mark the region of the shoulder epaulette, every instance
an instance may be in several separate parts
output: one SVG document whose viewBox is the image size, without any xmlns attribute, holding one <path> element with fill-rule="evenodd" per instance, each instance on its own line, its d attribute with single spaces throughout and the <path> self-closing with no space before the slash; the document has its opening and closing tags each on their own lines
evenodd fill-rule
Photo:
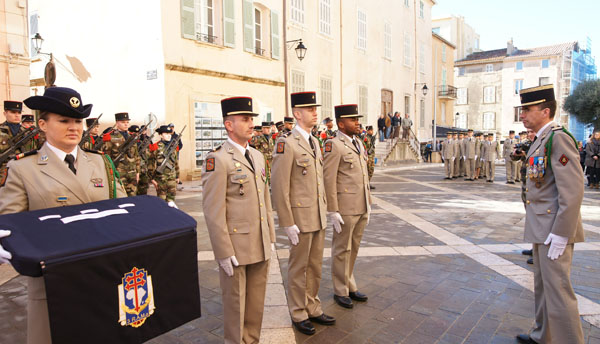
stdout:
<svg viewBox="0 0 600 344">
<path fill-rule="evenodd" d="M 221 149 L 223 145 L 224 144 L 220 144 L 220 145 L 216 147 L 211 151 L 214 152 L 215 152 Z"/>
<path fill-rule="evenodd" d="M 96 150 L 94 150 L 86 148 L 81 149 L 85 152 L 90 153 L 103 155 L 104 153 L 104 152 Z"/>
<path fill-rule="evenodd" d="M 291 131 L 286 131 L 288 132 L 283 132 L 280 137 L 282 138 L 286 138 L 291 135 Z"/>
<path fill-rule="evenodd" d="M 15 160 L 19 160 L 25 157 L 30 156 L 37 154 L 38 150 L 36 149 L 23 153 L 19 154 L 15 156 Z"/>
</svg>

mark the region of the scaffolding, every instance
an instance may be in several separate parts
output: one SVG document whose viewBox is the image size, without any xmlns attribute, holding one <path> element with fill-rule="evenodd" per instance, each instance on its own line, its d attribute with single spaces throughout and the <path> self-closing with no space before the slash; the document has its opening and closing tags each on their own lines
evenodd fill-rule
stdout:
<svg viewBox="0 0 600 344">
<path fill-rule="evenodd" d="M 585 49 L 581 49 L 577 43 L 573 50 L 568 53 L 569 57 L 568 59 L 571 65 L 568 69 L 566 65 L 565 55 L 562 60 L 565 64 L 563 67 L 562 80 L 561 95 L 564 99 L 574 91 L 580 83 L 590 80 L 595 80 L 597 77 L 597 70 L 595 60 L 591 54 L 592 40 L 588 37 L 586 41 Z M 573 134 L 577 140 L 585 142 L 593 130 L 591 126 L 579 122 L 576 117 L 569 114 L 568 119 L 569 129 Z M 568 89 L 564 87 L 568 84 Z"/>
</svg>

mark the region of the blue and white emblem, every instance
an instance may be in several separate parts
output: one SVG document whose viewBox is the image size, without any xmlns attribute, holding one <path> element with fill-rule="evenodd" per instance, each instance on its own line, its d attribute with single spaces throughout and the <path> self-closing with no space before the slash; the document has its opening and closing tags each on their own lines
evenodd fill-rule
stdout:
<svg viewBox="0 0 600 344">
<path fill-rule="evenodd" d="M 123 326 L 139 327 L 143 325 L 146 319 L 153 314 L 155 309 L 153 292 L 152 279 L 145 269 L 139 269 L 133 266 L 133 269 L 125 274 L 122 279 L 122 284 L 118 285 L 119 305 L 119 323 Z"/>
</svg>

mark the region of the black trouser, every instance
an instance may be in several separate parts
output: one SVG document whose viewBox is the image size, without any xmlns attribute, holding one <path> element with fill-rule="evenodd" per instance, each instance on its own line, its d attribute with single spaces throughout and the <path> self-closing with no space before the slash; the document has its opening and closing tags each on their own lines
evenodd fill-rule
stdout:
<svg viewBox="0 0 600 344">
<path fill-rule="evenodd" d="M 600 181 L 600 168 L 597 168 L 588 166 L 586 169 L 589 177 L 589 181 L 590 185 L 594 185 L 599 183 Z"/>
</svg>

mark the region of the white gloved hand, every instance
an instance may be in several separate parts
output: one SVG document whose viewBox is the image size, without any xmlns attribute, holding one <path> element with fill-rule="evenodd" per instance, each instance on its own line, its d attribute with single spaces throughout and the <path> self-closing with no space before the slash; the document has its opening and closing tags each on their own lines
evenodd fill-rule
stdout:
<svg viewBox="0 0 600 344">
<path fill-rule="evenodd" d="M 344 222 L 341 216 L 342 215 L 337 212 L 330 212 L 329 215 L 330 216 L 330 220 L 332 223 L 334 229 L 338 234 L 342 232 L 341 224 L 344 224 Z"/>
<path fill-rule="evenodd" d="M 11 253 L 7 251 L 3 248 L 1 244 L 0 245 L 0 264 L 5 263 L 10 263 L 10 261 L 9 260 L 13 258 L 12 257 Z M 0 238 L 8 237 L 11 233 L 11 231 L 7 230 L 0 230 Z"/>
<path fill-rule="evenodd" d="M 229 277 L 233 276 L 233 266 L 238 266 L 239 264 L 235 256 L 231 256 L 224 259 L 217 259 L 219 265 Z"/>
<path fill-rule="evenodd" d="M 275 249 L 275 244 L 273 243 L 271 243 L 271 251 L 274 252 L 275 252 L 276 248 Z"/>
<path fill-rule="evenodd" d="M 467 160 L 465 155 L 464 157 L 463 155 L 463 160 Z"/>
<path fill-rule="evenodd" d="M 299 239 L 298 235 L 300 232 L 299 228 L 295 225 L 292 226 L 284 228 L 289 239 L 292 245 L 297 245 L 299 241 Z"/>
<path fill-rule="evenodd" d="M 550 233 L 543 245 L 551 244 L 548 252 L 548 256 L 551 260 L 555 260 L 563 254 L 565 250 L 566 246 L 568 242 L 568 238 L 566 237 L 560 236 Z"/>
<path fill-rule="evenodd" d="M 168 204 L 168 206 L 174 208 L 179 209 L 175 203 L 174 201 L 169 201 Z"/>
<path fill-rule="evenodd" d="M 455 159 L 455 157 L 452 157 L 451 160 L 454 161 Z"/>
<path fill-rule="evenodd" d="M 477 155 L 475 155 L 474 160 L 477 160 Z"/>
<path fill-rule="evenodd" d="M 367 215 L 367 222 L 365 226 L 365 227 L 369 225 L 370 221 L 370 217 L 371 211 L 369 211 Z"/>
</svg>

